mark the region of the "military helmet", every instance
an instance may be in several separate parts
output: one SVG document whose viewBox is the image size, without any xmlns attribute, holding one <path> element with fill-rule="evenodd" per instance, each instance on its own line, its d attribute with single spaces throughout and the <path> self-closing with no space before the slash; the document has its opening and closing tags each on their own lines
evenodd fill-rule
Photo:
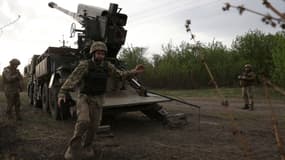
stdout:
<svg viewBox="0 0 285 160">
<path fill-rule="evenodd" d="M 107 52 L 107 47 L 105 43 L 101 41 L 94 41 L 91 46 L 90 48 L 90 52 L 88 53 L 93 53 L 95 51 L 99 50 Z"/>
<path fill-rule="evenodd" d="M 246 64 L 245 63 L 244 68 L 250 68 L 251 70 L 252 66 L 251 64 Z"/>
<path fill-rule="evenodd" d="M 20 61 L 18 59 L 14 58 L 15 59 L 10 60 L 10 64 L 16 65 L 20 65 Z"/>
</svg>

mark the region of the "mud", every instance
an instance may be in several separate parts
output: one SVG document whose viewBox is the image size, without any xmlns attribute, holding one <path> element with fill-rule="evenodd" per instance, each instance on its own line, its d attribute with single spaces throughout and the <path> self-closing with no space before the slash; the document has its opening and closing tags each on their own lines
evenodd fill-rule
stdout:
<svg viewBox="0 0 285 160">
<path fill-rule="evenodd" d="M 151 120 L 140 112 L 125 113 L 107 122 L 111 127 L 111 133 L 104 133 L 97 136 L 97 140 L 94 144 L 94 148 L 96 155 L 93 160 L 191 160 L 237 160 L 249 158 L 244 156 L 245 152 L 241 151 L 239 139 L 233 135 L 233 128 L 230 122 L 229 116 L 229 110 L 220 105 L 220 102 L 213 98 L 206 98 L 194 97 L 185 99 L 189 102 L 203 106 L 201 109 L 199 118 L 197 110 L 188 107 L 175 102 L 166 103 L 162 104 L 169 112 L 174 114 L 182 112 L 186 114 L 188 124 L 177 128 L 170 128 L 159 122 Z M 67 143 L 73 132 L 74 121 L 53 121 L 50 116 L 39 109 L 34 108 L 24 103 L 22 109 L 23 121 L 5 120 L 4 107 L 1 107 L 0 138 L 0 159 L 33 160 L 62 160 L 64 151 Z M 279 160 L 280 158 L 276 145 L 272 129 L 270 114 L 270 109 L 263 99 L 256 100 L 256 106 L 254 111 L 242 110 L 242 103 L 241 99 L 230 99 L 230 108 L 240 128 L 242 135 L 248 143 L 250 150 L 249 159 L 254 159 Z M 285 102 L 278 100 L 272 102 L 277 115 L 281 136 L 285 138 Z M 6 106 L 2 102 L 0 106 Z"/>
</svg>

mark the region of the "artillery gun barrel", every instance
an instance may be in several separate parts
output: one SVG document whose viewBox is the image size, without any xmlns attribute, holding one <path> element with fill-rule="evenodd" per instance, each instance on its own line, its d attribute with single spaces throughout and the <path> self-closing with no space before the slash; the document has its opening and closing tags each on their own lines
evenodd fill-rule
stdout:
<svg viewBox="0 0 285 160">
<path fill-rule="evenodd" d="M 82 20 L 78 14 L 70 11 L 57 5 L 57 4 L 53 2 L 49 2 L 48 5 L 49 7 L 54 8 L 70 16 L 76 20 L 80 23 L 82 23 Z"/>
</svg>

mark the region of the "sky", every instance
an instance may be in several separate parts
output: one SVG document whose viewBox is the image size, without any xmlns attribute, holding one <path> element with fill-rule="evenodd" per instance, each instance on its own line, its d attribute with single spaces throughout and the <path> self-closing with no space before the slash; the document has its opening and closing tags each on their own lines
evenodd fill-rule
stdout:
<svg viewBox="0 0 285 160">
<path fill-rule="evenodd" d="M 144 47 L 148 48 L 146 56 L 150 58 L 154 54 L 162 54 L 161 46 L 170 43 L 178 45 L 183 41 L 189 42 L 189 35 L 185 30 L 185 19 L 191 19 L 191 29 L 196 36 L 196 40 L 206 43 L 214 41 L 220 41 L 229 47 L 236 36 L 244 34 L 250 30 L 258 29 L 266 33 L 274 33 L 281 30 L 280 28 L 274 28 L 261 22 L 261 17 L 247 12 L 245 12 L 241 17 L 235 9 L 225 12 L 221 11 L 226 1 L 234 5 L 239 5 L 244 4 L 244 6 L 264 13 L 272 13 L 262 5 L 262 0 L 165 0 L 115 0 L 111 1 L 107 0 L 54 0 L 58 5 L 73 12 L 77 12 L 77 5 L 80 3 L 108 9 L 110 3 L 117 3 L 122 10 L 121 12 L 128 15 L 128 20 L 126 28 L 128 32 L 125 45 L 122 47 L 135 46 Z M 21 61 L 20 70 L 23 71 L 24 66 L 27 65 L 31 57 L 35 54 L 41 54 L 50 46 L 58 47 L 62 45 L 63 36 L 66 41 L 68 46 L 74 46 L 76 38 L 69 38 L 70 34 L 70 24 L 76 21 L 57 10 L 48 7 L 49 0 L 0 0 L 0 28 L 13 21 L 20 15 L 20 18 L 14 23 L 0 30 L 0 72 L 7 65 L 12 58 L 17 58 Z M 268 0 L 281 11 L 285 11 L 285 2 L 282 0 Z M 81 25 L 77 23 L 77 29 Z"/>
</svg>

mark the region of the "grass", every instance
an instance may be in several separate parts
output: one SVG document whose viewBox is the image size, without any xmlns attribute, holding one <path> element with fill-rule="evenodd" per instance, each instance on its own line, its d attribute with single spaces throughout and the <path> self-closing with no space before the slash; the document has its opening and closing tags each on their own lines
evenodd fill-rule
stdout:
<svg viewBox="0 0 285 160">
<path fill-rule="evenodd" d="M 173 90 L 157 89 L 156 92 L 167 95 L 177 97 L 217 97 L 218 95 L 215 89 L 201 89 L 183 90 Z M 240 98 L 241 96 L 241 88 L 220 88 L 221 93 L 225 96 L 231 98 Z M 258 87 L 254 89 L 254 97 L 259 98 L 263 98 L 265 97 L 264 92 L 264 88 L 260 87 Z M 270 96 L 274 99 L 284 99 L 284 96 L 280 95 L 280 94 L 275 92 L 272 90 L 271 89 Z"/>
<path fill-rule="evenodd" d="M 159 89 L 155 89 L 154 91 L 159 93 L 164 94 L 171 96 L 191 97 L 216 97 L 217 95 L 217 93 L 215 89 L 195 89 L 179 90 L 175 90 Z M 224 96 L 231 98 L 240 98 L 241 96 L 241 88 L 220 88 L 221 91 Z M 260 87 L 258 87 L 254 89 L 254 96 L 258 98 L 264 98 L 264 89 Z M 28 104 L 28 101 L 27 92 L 22 92 L 21 95 L 21 102 L 24 104 Z M 278 93 L 271 90 L 271 97 L 278 99 L 280 99 L 284 98 L 283 96 Z M 0 102 L 6 102 L 5 96 L 3 92 L 0 92 Z"/>
<path fill-rule="evenodd" d="M 217 97 L 218 95 L 215 89 L 196 89 L 178 90 L 174 90 L 158 89 L 154 90 L 154 91 L 159 93 L 175 97 L 209 97 L 209 98 L 213 97 Z M 241 88 L 220 88 L 221 91 L 223 95 L 229 98 L 240 98 L 241 96 Z M 254 90 L 254 97 L 259 98 L 264 98 L 264 88 L 260 87 L 256 87 Z M 272 90 L 271 89 L 270 96 L 274 99 L 281 99 L 279 100 L 285 99 L 284 96 L 283 96 L 276 92 Z M 21 100 L 22 104 L 27 105 L 28 103 L 28 99 L 27 92 L 22 92 L 21 95 Z M 7 101 L 3 92 L 0 92 L 0 103 L 3 103 Z"/>
</svg>

